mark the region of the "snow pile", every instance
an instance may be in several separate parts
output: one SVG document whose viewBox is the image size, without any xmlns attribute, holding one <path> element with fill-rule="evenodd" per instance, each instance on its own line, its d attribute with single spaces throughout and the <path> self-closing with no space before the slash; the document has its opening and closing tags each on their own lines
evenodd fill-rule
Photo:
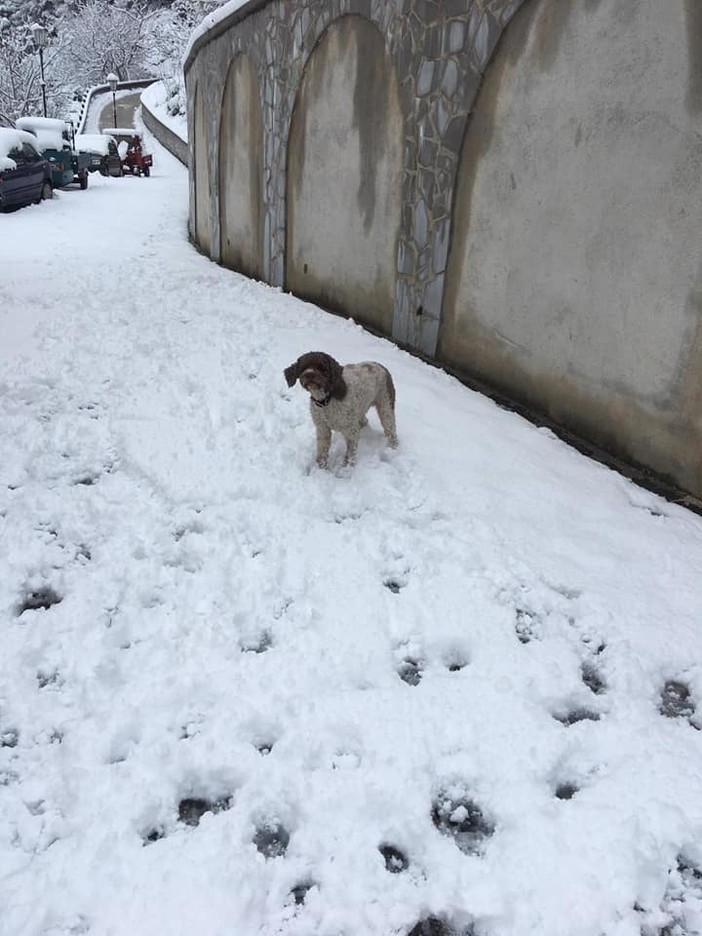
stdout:
<svg viewBox="0 0 702 936">
<path fill-rule="evenodd" d="M 68 127 L 65 121 L 55 118 L 49 118 L 37 116 L 27 116 L 18 118 L 15 125 L 20 129 L 31 132 L 36 132 L 37 130 L 50 131 L 60 134 L 67 131 Z"/>
<path fill-rule="evenodd" d="M 101 134 L 80 134 L 76 136 L 76 148 L 79 152 L 86 153 L 92 153 L 105 156 L 109 154 L 109 146 L 110 142 L 116 143 L 113 137 L 106 131 Z"/>
<path fill-rule="evenodd" d="M 168 111 L 169 97 L 169 92 L 165 81 L 158 81 L 146 88 L 142 94 L 142 100 L 145 106 L 166 126 L 187 143 L 188 138 L 187 117 L 185 113 L 174 115 Z M 176 90 L 175 95 L 179 95 Z"/>
<path fill-rule="evenodd" d="M 186 243 L 187 175 L 155 142 L 156 170 L 150 179 L 96 179 L 88 194 L 66 191 L 42 206 L 0 218 L 4 258 L 0 359 L 0 888 L 3 936 L 80 933 L 206 936 L 447 936 L 691 936 L 702 928 L 702 519 L 648 493 L 448 377 L 350 323 L 212 264 Z M 314 433 L 304 390 L 286 387 L 282 369 L 308 350 L 325 350 L 342 361 L 377 360 L 391 368 L 398 391 L 399 451 L 388 451 L 374 415 L 362 433 L 356 469 L 343 469 L 337 441 L 327 473 L 314 468 Z"/>
<path fill-rule="evenodd" d="M 17 128 L 33 135 L 35 144 L 42 151 L 49 149 L 60 150 L 66 148 L 70 149 L 70 145 L 64 134 L 68 132 L 66 122 L 57 119 L 36 117 L 21 117 L 16 122 Z"/>
<path fill-rule="evenodd" d="M 21 148 L 23 143 L 29 143 L 36 148 L 37 144 L 37 140 L 32 134 L 22 130 L 9 128 L 0 127 L 0 170 L 11 170 L 16 168 L 16 164 L 15 160 L 9 157 L 9 153 L 15 149 Z"/>
</svg>

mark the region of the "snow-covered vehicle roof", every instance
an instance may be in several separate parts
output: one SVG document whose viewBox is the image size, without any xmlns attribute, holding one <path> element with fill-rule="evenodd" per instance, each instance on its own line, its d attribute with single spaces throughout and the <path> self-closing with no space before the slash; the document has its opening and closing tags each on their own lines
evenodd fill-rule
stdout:
<svg viewBox="0 0 702 936">
<path fill-rule="evenodd" d="M 111 135 L 103 134 L 80 134 L 75 137 L 76 143 L 76 148 L 79 152 L 90 153 L 96 153 L 100 155 L 108 155 L 109 151 L 108 147 L 110 142 L 117 143 Z"/>
<path fill-rule="evenodd" d="M 37 149 L 37 140 L 35 136 L 30 133 L 19 129 L 5 128 L 0 128 L 0 171 L 14 169 L 16 168 L 16 162 L 8 156 L 10 151 L 23 143 L 29 143 Z"/>
<path fill-rule="evenodd" d="M 115 137 L 120 136 L 136 136 L 141 137 L 142 133 L 133 127 L 131 128 L 105 128 L 100 132 L 105 135 L 110 135 Z"/>
<path fill-rule="evenodd" d="M 40 149 L 55 149 L 60 150 L 71 145 L 64 135 L 68 132 L 68 126 L 65 121 L 51 118 L 31 117 L 20 117 L 16 122 L 16 128 L 34 134 Z"/>
<path fill-rule="evenodd" d="M 22 116 L 16 122 L 16 126 L 21 129 L 33 132 L 36 130 L 57 131 L 61 133 L 68 129 L 68 125 L 66 121 L 61 119 L 36 116 Z"/>
</svg>

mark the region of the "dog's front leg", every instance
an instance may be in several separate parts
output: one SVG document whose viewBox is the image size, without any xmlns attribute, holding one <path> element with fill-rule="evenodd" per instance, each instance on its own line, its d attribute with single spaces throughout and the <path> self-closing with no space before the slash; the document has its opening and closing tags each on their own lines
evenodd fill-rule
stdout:
<svg viewBox="0 0 702 936">
<path fill-rule="evenodd" d="M 331 444 L 332 432 L 327 426 L 316 423 L 317 449 L 317 463 L 320 468 L 326 468 Z"/>
<path fill-rule="evenodd" d="M 360 431 L 360 425 L 359 428 L 355 433 L 345 434 L 345 437 L 347 445 L 346 453 L 344 461 L 344 465 L 354 465 L 356 461 L 356 457 Z"/>
</svg>

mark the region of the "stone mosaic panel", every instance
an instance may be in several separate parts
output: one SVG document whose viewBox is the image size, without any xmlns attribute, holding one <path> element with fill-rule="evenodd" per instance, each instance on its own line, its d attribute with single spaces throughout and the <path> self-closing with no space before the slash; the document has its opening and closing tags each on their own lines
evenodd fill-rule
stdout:
<svg viewBox="0 0 702 936">
<path fill-rule="evenodd" d="M 224 84 L 231 59 L 240 52 L 247 55 L 257 76 L 263 116 L 264 214 L 264 278 L 273 285 L 285 286 L 286 173 L 287 142 L 294 105 L 307 60 L 327 27 L 338 17 L 354 14 L 366 17 L 379 28 L 397 72 L 404 120 L 403 206 L 398 250 L 392 338 L 432 356 L 435 352 L 451 232 L 451 213 L 460 151 L 468 117 L 483 74 L 503 29 L 525 0 L 268 0 L 253 0 L 201 39 L 193 48 L 185 65 L 189 101 L 196 85 L 204 96 L 211 186 L 212 256 L 219 261 L 218 133 Z M 191 207 L 194 203 L 195 167 L 191 167 Z M 188 114 L 192 140 L 193 113 Z"/>
</svg>

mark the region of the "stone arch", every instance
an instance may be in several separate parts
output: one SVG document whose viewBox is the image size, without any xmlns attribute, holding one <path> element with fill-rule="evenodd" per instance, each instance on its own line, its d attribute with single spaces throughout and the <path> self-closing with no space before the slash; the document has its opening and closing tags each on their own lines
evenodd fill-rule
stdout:
<svg viewBox="0 0 702 936">
<path fill-rule="evenodd" d="M 437 356 L 631 461 L 644 463 L 694 489 L 700 484 L 697 452 L 702 448 L 702 427 L 689 401 L 701 395 L 702 349 L 694 334 L 702 333 L 699 238 L 702 113 L 690 109 L 691 55 L 686 28 L 687 0 L 603 0 L 585 5 L 572 0 L 529 0 L 506 29 L 486 74 L 467 128 L 460 159 L 451 246 Z"/>
<path fill-rule="evenodd" d="M 211 255 L 211 197 L 208 138 L 203 96 L 199 83 L 195 91 L 194 114 L 194 140 L 193 144 L 194 178 L 194 240 L 207 255 Z"/>
<path fill-rule="evenodd" d="M 247 55 L 242 53 L 235 56 L 230 65 L 225 83 L 220 117 L 218 154 L 219 164 L 220 258 L 224 265 L 258 279 L 263 279 L 263 232 L 264 228 L 263 179 L 263 124 L 258 79 Z"/>
<path fill-rule="evenodd" d="M 287 150 L 286 287 L 294 293 L 390 334 L 392 327 L 397 250 L 402 202 L 402 167 L 403 123 L 397 77 L 379 28 L 361 15 L 346 15 L 332 22 L 321 36 L 306 63 L 294 105 Z"/>
</svg>

